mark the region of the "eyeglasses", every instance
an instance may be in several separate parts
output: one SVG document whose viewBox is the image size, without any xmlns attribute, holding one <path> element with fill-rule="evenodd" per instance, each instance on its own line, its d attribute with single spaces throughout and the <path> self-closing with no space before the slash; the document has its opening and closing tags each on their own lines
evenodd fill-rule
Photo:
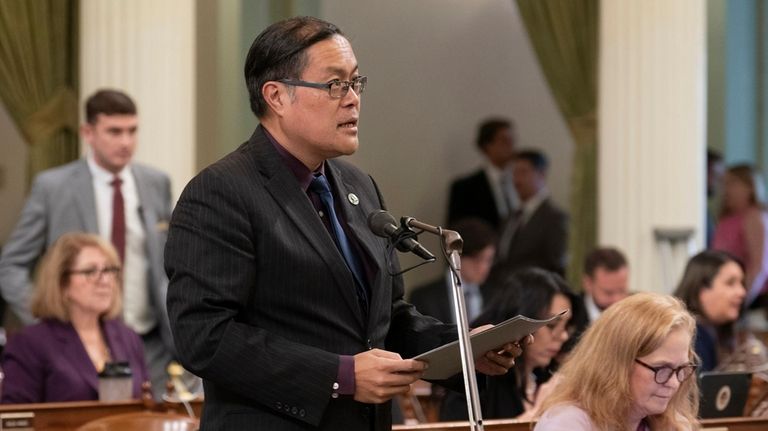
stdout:
<svg viewBox="0 0 768 431">
<path fill-rule="evenodd" d="M 120 272 L 120 268 L 116 266 L 107 266 L 109 267 L 98 268 L 94 267 L 85 269 L 74 269 L 66 272 L 67 275 L 83 275 L 85 279 L 92 282 L 101 279 L 104 275 L 108 279 L 116 279 Z"/>
<path fill-rule="evenodd" d="M 346 96 L 351 87 L 358 96 L 362 94 L 367 83 L 367 76 L 359 76 L 350 81 L 343 81 L 335 79 L 327 83 L 319 83 L 285 78 L 278 81 L 287 85 L 297 86 L 321 89 L 326 89 L 331 97 L 339 99 Z"/>
<path fill-rule="evenodd" d="M 681 383 L 690 377 L 696 369 L 698 365 L 691 364 L 687 364 L 676 368 L 672 368 L 668 366 L 654 367 L 636 358 L 635 362 L 648 369 L 654 371 L 654 379 L 657 384 L 666 384 L 671 378 L 674 373 L 679 381 Z"/>
</svg>

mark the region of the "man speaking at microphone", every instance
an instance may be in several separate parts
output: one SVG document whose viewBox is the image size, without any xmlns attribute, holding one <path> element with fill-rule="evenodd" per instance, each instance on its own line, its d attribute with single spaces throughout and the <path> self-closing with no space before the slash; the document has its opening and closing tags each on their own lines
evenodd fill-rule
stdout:
<svg viewBox="0 0 768 431">
<path fill-rule="evenodd" d="M 272 24 L 253 41 L 244 66 L 251 107 L 261 123 L 246 144 L 207 168 L 188 184 L 173 213 L 165 255 L 166 268 L 170 281 L 167 303 L 179 356 L 184 366 L 204 379 L 205 401 L 201 422 L 201 430 L 378 430 L 390 428 L 390 398 L 406 391 L 426 367 L 422 362 L 406 359 L 457 338 L 455 327 L 421 315 L 403 299 L 403 278 L 388 274 L 385 261 L 386 240 L 375 236 L 366 225 L 367 214 L 384 207 L 382 199 L 371 177 L 336 157 L 356 152 L 361 98 L 368 80 L 360 71 L 350 43 L 335 25 L 307 16 Z M 505 374 L 521 350 L 509 343 L 500 354 L 488 352 L 475 366 L 486 374 Z"/>
</svg>

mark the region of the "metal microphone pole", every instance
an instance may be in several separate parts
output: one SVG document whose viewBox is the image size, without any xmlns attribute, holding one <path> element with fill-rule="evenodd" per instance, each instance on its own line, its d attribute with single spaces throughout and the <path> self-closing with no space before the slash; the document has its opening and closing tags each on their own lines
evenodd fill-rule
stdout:
<svg viewBox="0 0 768 431">
<path fill-rule="evenodd" d="M 449 264 L 451 268 L 451 289 L 454 301 L 454 314 L 458 327 L 458 335 L 467 404 L 468 415 L 471 431 L 483 431 L 484 429 L 476 377 L 472 347 L 469 341 L 469 333 L 464 296 L 461 288 L 460 267 L 460 256 L 464 242 L 458 232 L 429 225 L 410 217 L 403 217 L 400 222 L 406 226 L 419 229 L 440 236 L 442 245 Z"/>
</svg>

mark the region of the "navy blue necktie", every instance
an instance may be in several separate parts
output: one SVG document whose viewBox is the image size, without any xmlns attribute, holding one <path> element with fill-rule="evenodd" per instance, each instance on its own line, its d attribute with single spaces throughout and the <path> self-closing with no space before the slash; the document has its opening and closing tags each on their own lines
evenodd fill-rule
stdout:
<svg viewBox="0 0 768 431">
<path fill-rule="evenodd" d="M 337 247 L 341 252 L 346 264 L 353 276 L 355 282 L 358 299 L 365 313 L 367 314 L 368 308 L 368 302 L 366 286 L 363 268 L 358 256 L 353 250 L 348 238 L 342 227 L 335 211 L 333 196 L 328 181 L 324 175 L 318 173 L 310 185 L 310 189 L 320 197 L 330 222 L 332 233 Z"/>
</svg>

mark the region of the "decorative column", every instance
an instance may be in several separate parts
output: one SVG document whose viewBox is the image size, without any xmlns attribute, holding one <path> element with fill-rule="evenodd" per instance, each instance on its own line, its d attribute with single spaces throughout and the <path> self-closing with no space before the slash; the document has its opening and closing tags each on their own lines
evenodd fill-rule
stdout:
<svg viewBox="0 0 768 431">
<path fill-rule="evenodd" d="M 99 88 L 108 87 L 124 90 L 137 102 L 140 122 L 139 139 L 135 160 L 151 165 L 168 173 L 171 178 L 175 198 L 195 172 L 195 75 L 195 0 L 81 0 L 81 31 L 80 96 L 82 101 Z"/>
<path fill-rule="evenodd" d="M 632 291 L 672 292 L 689 254 L 703 247 L 705 218 L 706 66 L 706 3 L 699 0 L 612 0 L 601 2 L 599 109 L 599 142 L 598 183 L 599 243 L 620 247 L 627 255 L 630 265 Z M 686 232 L 692 232 L 686 240 Z"/>
</svg>

